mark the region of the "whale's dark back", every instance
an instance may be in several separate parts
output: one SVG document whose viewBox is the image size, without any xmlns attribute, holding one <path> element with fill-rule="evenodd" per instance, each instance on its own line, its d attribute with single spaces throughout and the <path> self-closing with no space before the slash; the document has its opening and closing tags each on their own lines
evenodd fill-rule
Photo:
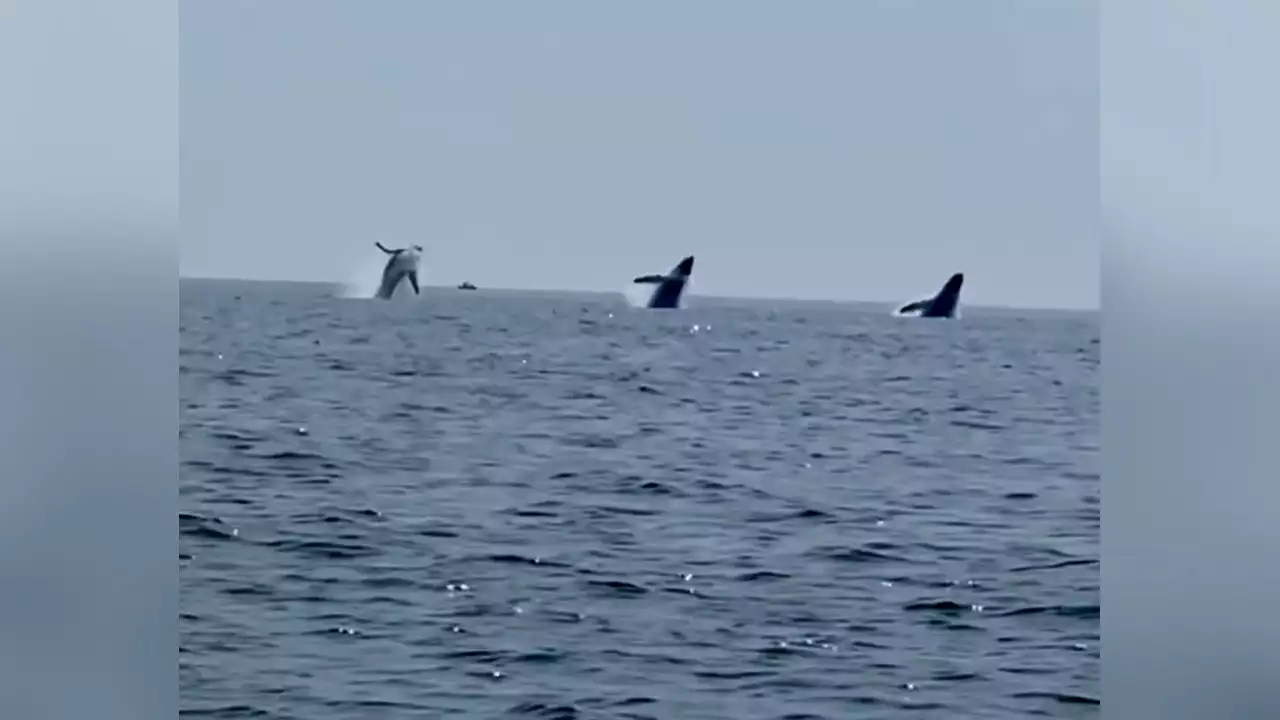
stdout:
<svg viewBox="0 0 1280 720">
<path fill-rule="evenodd" d="M 920 317 L 954 317 L 964 280 L 964 273 L 955 273 L 948 280 L 944 286 L 923 311 Z"/>
<path fill-rule="evenodd" d="M 649 300 L 648 307 L 652 309 L 669 309 L 678 308 L 682 294 L 692 273 L 694 262 L 694 256 L 687 256 L 672 271 L 668 277 L 660 283 Z"/>
</svg>

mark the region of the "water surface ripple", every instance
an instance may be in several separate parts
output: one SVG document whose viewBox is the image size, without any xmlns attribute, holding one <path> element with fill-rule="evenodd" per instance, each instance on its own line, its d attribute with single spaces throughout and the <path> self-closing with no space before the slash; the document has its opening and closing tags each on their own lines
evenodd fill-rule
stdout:
<svg viewBox="0 0 1280 720">
<path fill-rule="evenodd" d="M 958 323 L 906 320 L 845 305 L 707 302 L 676 312 L 632 311 L 620 298 L 432 291 L 416 302 L 338 301 L 316 286 L 183 281 L 181 302 L 180 673 L 183 717 L 305 719 L 458 718 L 742 720 L 1099 717 L 1098 323 L 1093 315 L 970 312 Z"/>
</svg>

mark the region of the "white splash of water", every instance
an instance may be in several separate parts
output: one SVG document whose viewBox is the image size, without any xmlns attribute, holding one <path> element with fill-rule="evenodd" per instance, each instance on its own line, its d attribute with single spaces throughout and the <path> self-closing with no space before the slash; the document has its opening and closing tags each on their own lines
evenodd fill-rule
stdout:
<svg viewBox="0 0 1280 720">
<path fill-rule="evenodd" d="M 655 284 L 634 283 L 630 283 L 622 289 L 622 293 L 628 304 L 634 308 L 645 308 L 657 288 Z"/>
<path fill-rule="evenodd" d="M 375 256 L 367 256 L 354 263 L 349 279 L 338 286 L 337 296 L 346 299 L 372 299 L 378 289 L 387 260 L 386 256 L 380 253 Z M 395 298 L 405 293 L 412 295 L 412 291 L 408 287 L 408 279 L 402 281 L 403 287 L 396 289 Z M 426 271 L 425 264 L 420 264 L 418 271 L 420 284 L 425 288 L 426 282 Z"/>
<path fill-rule="evenodd" d="M 343 298 L 352 299 L 368 299 L 373 297 L 377 290 L 381 279 L 382 270 L 386 263 L 386 257 L 367 257 L 354 264 L 349 279 L 338 287 L 338 295 Z"/>
</svg>

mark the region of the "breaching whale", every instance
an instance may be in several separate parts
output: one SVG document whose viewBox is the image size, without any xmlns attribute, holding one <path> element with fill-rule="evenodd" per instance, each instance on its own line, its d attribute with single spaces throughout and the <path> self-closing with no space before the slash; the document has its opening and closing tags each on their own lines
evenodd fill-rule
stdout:
<svg viewBox="0 0 1280 720">
<path fill-rule="evenodd" d="M 691 276 L 694 262 L 694 256 L 688 256 L 681 261 L 671 272 L 665 275 L 655 274 L 636 277 L 633 282 L 639 284 L 654 284 L 657 285 L 645 307 L 656 309 L 670 309 L 679 307 L 681 297 Z"/>
<path fill-rule="evenodd" d="M 374 242 L 378 248 L 390 256 L 384 268 L 380 284 L 375 294 L 376 299 L 390 299 L 398 286 L 406 278 L 409 282 L 415 295 L 421 294 L 418 279 L 418 269 L 423 248 L 418 245 L 413 245 L 407 248 L 395 249 L 386 248 L 379 242 Z"/>
<path fill-rule="evenodd" d="M 953 318 L 956 314 L 960 294 L 964 281 L 964 273 L 955 273 L 948 280 L 941 290 L 932 298 L 916 301 L 903 306 L 896 311 L 898 315 L 913 315 L 920 317 Z"/>
</svg>

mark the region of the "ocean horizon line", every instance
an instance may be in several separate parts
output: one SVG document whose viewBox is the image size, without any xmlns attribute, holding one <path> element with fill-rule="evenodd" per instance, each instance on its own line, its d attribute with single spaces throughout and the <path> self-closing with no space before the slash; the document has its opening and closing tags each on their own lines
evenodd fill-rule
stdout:
<svg viewBox="0 0 1280 720">
<path fill-rule="evenodd" d="M 759 295 L 728 295 L 691 292 L 689 296 L 703 300 L 752 303 L 769 302 L 781 302 L 791 304 L 818 304 L 891 307 L 906 300 L 860 299 L 844 299 Z M 280 284 L 310 286 L 341 287 L 345 282 L 330 280 L 309 280 L 233 277 L 229 276 L 187 275 L 179 273 L 179 281 L 248 283 L 253 284 Z M 566 288 L 477 286 L 478 290 L 507 294 L 609 296 L 622 294 L 621 289 L 580 289 Z M 993 310 L 998 312 L 1021 311 L 1060 313 L 1089 315 L 1101 313 L 1099 307 L 1072 307 L 1004 305 L 973 303 L 962 303 L 962 307 L 977 310 Z M 457 285 L 441 284 L 422 284 L 422 291 L 457 290 Z"/>
</svg>

